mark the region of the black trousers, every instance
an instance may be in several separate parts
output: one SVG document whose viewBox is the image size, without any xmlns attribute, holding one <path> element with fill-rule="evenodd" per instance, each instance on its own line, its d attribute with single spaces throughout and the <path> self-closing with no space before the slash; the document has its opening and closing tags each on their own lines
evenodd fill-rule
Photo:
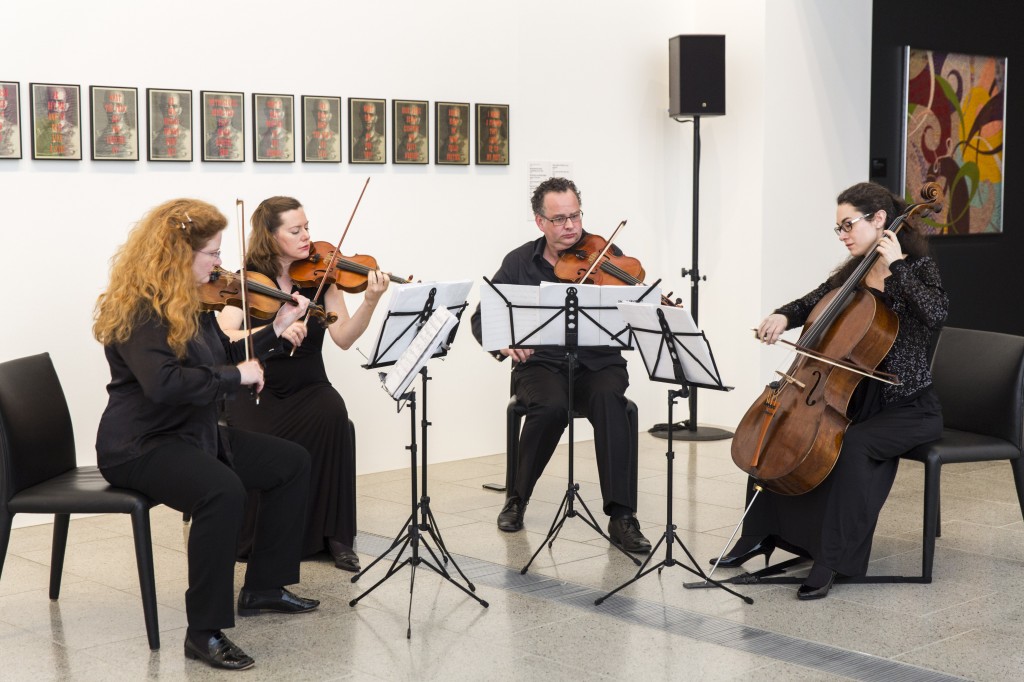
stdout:
<svg viewBox="0 0 1024 682">
<path fill-rule="evenodd" d="M 229 428 L 225 430 L 234 457 L 231 465 L 181 440 L 163 444 L 142 457 L 103 470 L 104 477 L 113 485 L 135 489 L 178 511 L 190 513 L 192 519 L 188 545 L 188 589 L 185 595 L 189 628 L 207 630 L 223 629 L 234 626 L 234 576 L 235 552 L 249 489 L 260 490 L 262 498 L 254 541 L 245 576 L 245 587 L 256 590 L 277 588 L 298 582 L 301 547 L 311 457 L 303 447 L 279 438 Z"/>
<path fill-rule="evenodd" d="M 886 407 L 865 420 L 848 426 L 835 467 L 825 480 L 815 489 L 802 495 L 788 496 L 762 491 L 744 521 L 743 538 L 736 545 L 742 549 L 770 536 L 784 549 L 810 558 L 846 576 L 861 576 L 867 572 L 873 536 L 879 515 L 893 484 L 901 455 L 917 445 L 941 438 L 943 424 L 940 404 L 933 390 L 929 389 L 912 399 Z M 752 495 L 748 488 L 748 502 Z"/>
<path fill-rule="evenodd" d="M 608 514 L 615 503 L 636 512 L 637 504 L 637 461 L 635 455 L 637 434 L 629 427 L 624 393 L 628 385 L 628 375 L 624 366 L 616 365 L 593 371 L 581 366 L 574 371 L 574 407 L 584 413 L 594 427 L 595 446 L 604 510 Z M 509 492 L 525 500 L 529 499 L 537 482 L 549 461 L 568 422 L 569 389 L 567 368 L 557 371 L 545 365 L 526 363 L 518 365 L 512 373 L 512 390 L 527 410 L 520 438 L 520 458 L 514 490 Z"/>
</svg>

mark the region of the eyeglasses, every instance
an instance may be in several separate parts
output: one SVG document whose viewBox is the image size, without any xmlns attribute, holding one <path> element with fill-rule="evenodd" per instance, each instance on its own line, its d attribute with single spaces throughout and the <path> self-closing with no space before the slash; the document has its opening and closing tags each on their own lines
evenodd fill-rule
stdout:
<svg viewBox="0 0 1024 682">
<path fill-rule="evenodd" d="M 833 229 L 836 235 L 840 235 L 842 233 L 848 233 L 852 231 L 854 224 L 863 219 L 869 219 L 874 215 L 874 211 L 860 216 L 851 220 L 847 219 L 836 225 Z"/>
<path fill-rule="evenodd" d="M 571 221 L 575 224 L 582 224 L 583 211 L 578 211 L 566 216 L 556 216 L 553 218 L 549 218 L 542 214 L 538 214 L 543 218 L 558 227 L 563 227 L 567 221 Z"/>
<path fill-rule="evenodd" d="M 210 256 L 214 258 L 220 258 L 222 252 L 221 250 L 211 251 L 206 251 L 198 250 L 195 252 L 204 254 Z"/>
</svg>

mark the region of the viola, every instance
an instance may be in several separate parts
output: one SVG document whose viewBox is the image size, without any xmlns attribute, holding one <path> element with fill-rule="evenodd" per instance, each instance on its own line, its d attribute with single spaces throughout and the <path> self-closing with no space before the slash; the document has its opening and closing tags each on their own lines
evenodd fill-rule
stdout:
<svg viewBox="0 0 1024 682">
<path fill-rule="evenodd" d="M 277 288 L 269 277 L 257 272 L 249 271 L 246 278 L 247 302 L 250 315 L 262 320 L 272 319 L 284 303 L 296 305 L 295 300 L 288 294 Z M 209 281 L 199 287 L 200 299 L 204 309 L 220 311 L 227 305 L 237 307 L 242 307 L 241 276 L 218 267 Z M 311 303 L 308 309 L 311 315 L 326 326 L 338 320 L 336 314 L 326 312 L 323 306 Z"/>
<path fill-rule="evenodd" d="M 614 254 L 605 239 L 598 235 L 586 234 L 576 244 L 562 252 L 554 266 L 555 274 L 561 281 L 600 285 L 645 286 L 644 279 L 646 274 L 639 260 L 623 255 Z M 662 305 L 681 307 L 679 300 L 674 301 L 670 300 L 671 292 L 661 297 Z M 619 227 L 625 224 L 624 220 Z"/>
<path fill-rule="evenodd" d="M 898 378 L 876 369 L 888 353 L 898 333 L 899 321 L 894 312 L 861 284 L 879 256 L 874 250 L 861 263 L 842 286 L 830 292 L 812 310 L 796 347 L 799 355 L 787 372 L 777 372 L 781 378 L 767 386 L 743 417 L 735 432 L 731 450 L 733 462 L 765 488 L 779 494 L 798 495 L 812 490 L 824 480 L 835 465 L 850 421 L 846 414 L 853 392 L 865 377 L 889 383 L 898 383 Z M 922 191 L 924 202 L 912 205 L 887 228 L 896 234 L 908 218 L 918 211 L 936 210 L 942 199 L 938 185 L 930 182 Z"/>
<path fill-rule="evenodd" d="M 379 269 L 377 262 L 372 256 L 358 254 L 351 256 L 338 255 L 333 266 L 328 270 L 328 266 L 335 254 L 335 246 L 327 242 L 319 241 L 311 243 L 309 255 L 305 259 L 293 262 L 289 269 L 291 280 L 301 287 L 319 287 L 325 277 L 328 284 L 332 284 L 349 293 L 359 293 L 367 288 L 369 272 Z M 412 276 L 403 279 L 389 273 L 385 273 L 391 282 L 398 284 L 404 284 L 413 280 Z"/>
</svg>

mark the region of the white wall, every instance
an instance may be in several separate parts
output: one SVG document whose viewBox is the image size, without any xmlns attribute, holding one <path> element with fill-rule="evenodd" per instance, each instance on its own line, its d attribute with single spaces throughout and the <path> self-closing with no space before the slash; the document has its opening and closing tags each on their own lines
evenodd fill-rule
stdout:
<svg viewBox="0 0 1024 682">
<path fill-rule="evenodd" d="M 0 361 L 48 350 L 62 378 L 76 428 L 80 463 L 94 462 L 94 430 L 105 403 L 106 362 L 90 333 L 92 305 L 107 282 L 107 260 L 145 209 L 173 196 L 193 195 L 215 203 L 233 220 L 236 196 L 251 209 L 269 194 L 292 194 L 304 201 L 316 238 L 336 241 L 367 174 L 373 178 L 342 250 L 373 254 L 385 269 L 427 280 L 475 279 L 492 274 L 505 251 L 539 234 L 528 217 L 527 161 L 570 160 L 583 193 L 588 230 L 606 235 L 624 217 L 630 225 L 616 241 L 688 302 L 688 282 L 678 272 L 690 264 L 692 128 L 667 118 L 667 40 L 679 33 L 724 33 L 727 37 L 727 116 L 702 119 L 700 267 L 709 280 L 701 287 L 700 316 L 732 394 L 700 392 L 701 422 L 732 426 L 756 395 L 775 362 L 750 339 L 749 329 L 769 309 L 811 288 L 841 255 L 829 233 L 836 190 L 863 177 L 867 162 L 870 2 L 725 0 L 713 3 L 525 0 L 486 13 L 469 0 L 326 3 L 306 20 L 295 7 L 259 1 L 167 5 L 110 0 L 102 12 L 65 0 L 58 5 L 23 2 L 8 10 L 3 78 L 22 82 L 22 115 L 27 114 L 29 81 L 81 84 L 84 97 L 90 84 L 145 87 L 192 88 L 245 91 L 247 135 L 251 135 L 251 92 L 309 94 L 510 103 L 511 165 L 507 167 L 424 167 L 270 164 L 245 164 L 0 161 L 0 191 L 6 211 L 0 261 L 10 292 L 0 334 Z M 448 360 L 432 365 L 430 456 L 434 462 L 502 451 L 508 369 L 479 350 L 466 324 Z M 358 353 L 326 351 L 329 375 L 346 398 L 358 429 L 360 473 L 406 466 L 407 414 L 398 415 Z M 649 384 L 636 357 L 630 394 L 640 405 L 642 428 L 664 419 L 664 386 Z M 58 35 L 59 49 L 39 47 L 43 35 Z M 223 248 L 232 255 L 237 239 L 230 228 Z M 61 26 L 55 34 L 42 31 L 56 16 Z M 31 143 L 23 129 L 26 158 Z"/>
</svg>

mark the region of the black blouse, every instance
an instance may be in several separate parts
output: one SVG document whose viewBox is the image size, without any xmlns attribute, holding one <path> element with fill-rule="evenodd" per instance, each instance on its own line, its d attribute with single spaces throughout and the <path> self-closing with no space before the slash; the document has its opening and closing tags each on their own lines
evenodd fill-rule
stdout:
<svg viewBox="0 0 1024 682">
<path fill-rule="evenodd" d="M 899 329 L 892 347 L 880 365 L 879 370 L 897 375 L 902 383 L 898 385 L 885 385 L 883 392 L 883 403 L 890 404 L 917 394 L 932 384 L 929 363 L 929 354 L 933 334 L 941 328 L 947 316 L 949 300 L 942 287 L 938 267 L 930 256 L 912 260 L 906 259 L 893 262 L 889 267 L 891 274 L 885 281 L 885 291 L 879 293 L 883 300 L 896 314 L 899 320 Z M 826 282 L 808 294 L 773 311 L 787 317 L 787 329 L 803 325 L 814 307 L 833 287 Z"/>
<path fill-rule="evenodd" d="M 241 383 L 240 373 L 235 364 L 245 359 L 244 341 L 231 342 L 218 325 L 213 313 L 202 313 L 200 317 L 198 336 L 187 343 L 187 356 L 180 360 L 167 343 L 167 325 L 161 320 L 149 320 L 136 326 L 130 338 L 124 343 L 105 346 L 104 350 L 111 372 L 111 381 L 107 386 L 108 404 L 100 420 L 96 444 L 99 468 L 111 467 L 137 458 L 171 440 L 182 440 L 215 456 L 222 455 L 230 459 L 218 431 L 219 401 L 234 396 Z M 281 350 L 277 336 L 272 331 L 253 335 L 256 356 L 261 359 Z"/>
</svg>

